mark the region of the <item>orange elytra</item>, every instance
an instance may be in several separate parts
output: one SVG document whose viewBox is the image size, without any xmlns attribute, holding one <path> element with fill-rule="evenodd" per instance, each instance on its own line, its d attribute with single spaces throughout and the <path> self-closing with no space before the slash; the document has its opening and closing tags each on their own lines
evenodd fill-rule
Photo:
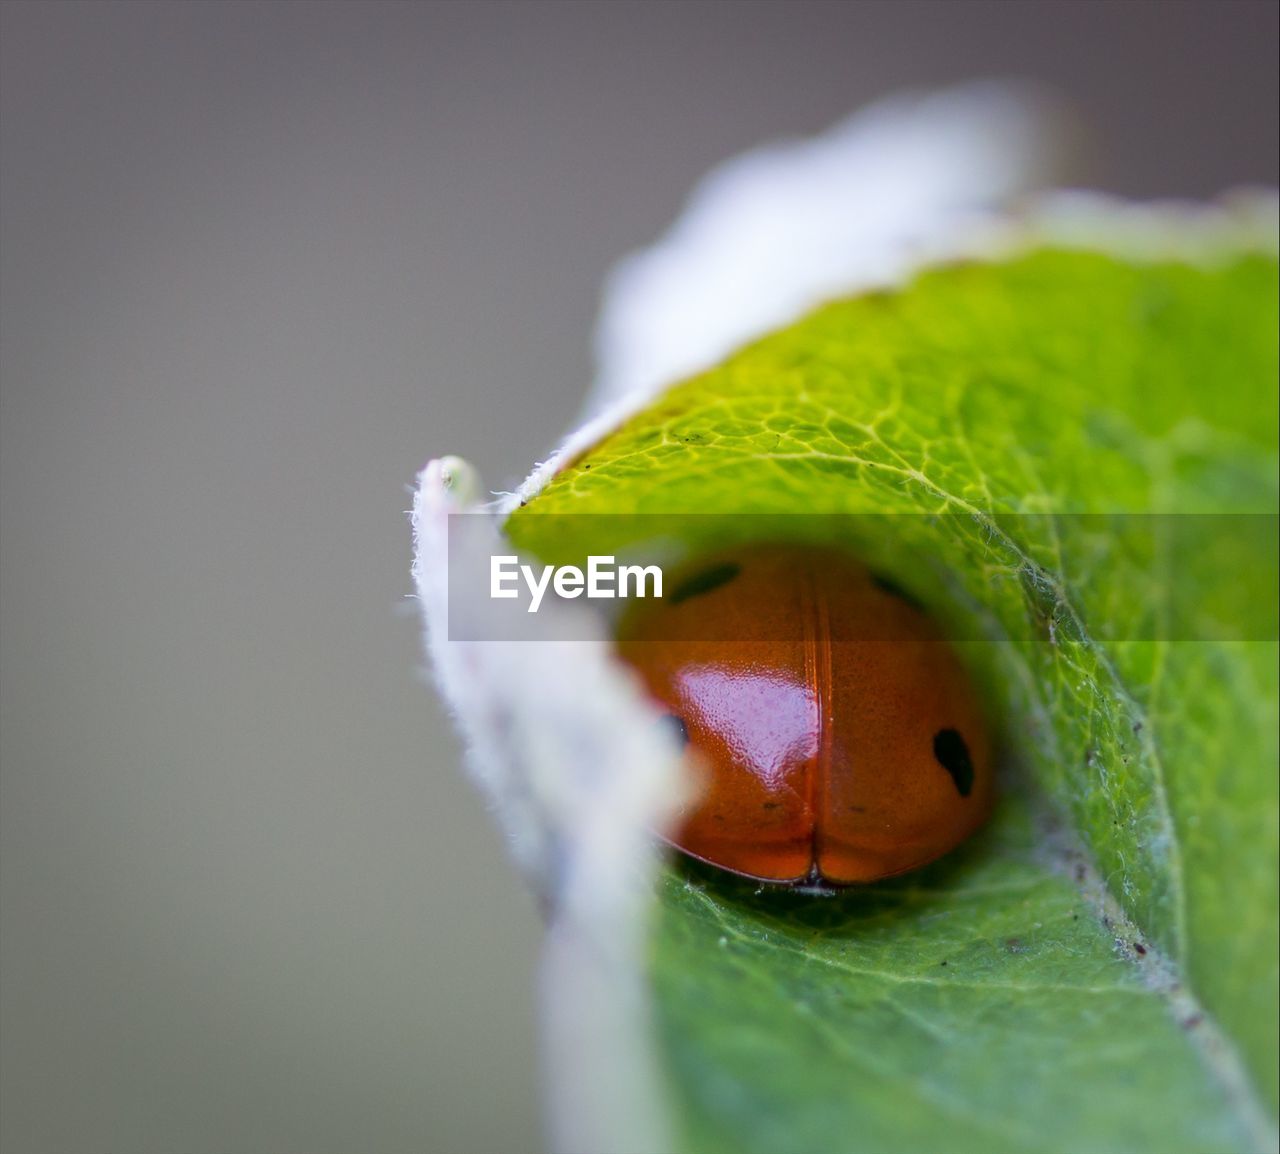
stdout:
<svg viewBox="0 0 1280 1154">
<path fill-rule="evenodd" d="M 727 870 L 763 881 L 825 886 L 868 882 L 917 868 L 948 852 L 982 825 L 994 800 L 990 741 L 977 695 L 961 662 L 935 622 L 902 592 L 844 553 L 828 549 L 782 545 L 748 547 L 717 554 L 671 575 L 663 600 L 634 602 L 618 627 L 618 651 L 638 672 L 706 772 L 699 796 L 681 812 L 669 839 L 682 852 Z"/>
</svg>

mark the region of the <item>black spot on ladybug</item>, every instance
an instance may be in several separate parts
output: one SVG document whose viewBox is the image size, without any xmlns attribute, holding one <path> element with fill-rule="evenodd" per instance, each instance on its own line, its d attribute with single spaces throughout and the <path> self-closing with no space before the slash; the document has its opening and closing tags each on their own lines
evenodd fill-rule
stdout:
<svg viewBox="0 0 1280 1154">
<path fill-rule="evenodd" d="M 761 807 L 765 810 L 772 810 L 780 807 L 780 803 L 776 802 L 764 802 Z"/>
<path fill-rule="evenodd" d="M 668 599 L 669 603 L 675 605 L 694 597 L 706 594 L 728 583 L 738 576 L 741 571 L 740 565 L 729 562 L 712 567 L 693 575 L 682 582 L 673 590 Z"/>
<path fill-rule="evenodd" d="M 933 741 L 933 747 L 935 758 L 951 776 L 959 794 L 963 797 L 969 796 L 974 782 L 974 771 L 970 755 L 966 744 L 960 733 L 953 729 L 943 729 L 936 734 Z"/>
<path fill-rule="evenodd" d="M 682 747 L 687 747 L 690 741 L 686 722 L 676 714 L 665 714 L 660 723 L 666 726 L 675 737 Z"/>
<path fill-rule="evenodd" d="M 923 610 L 923 606 L 919 600 L 892 579 L 880 574 L 872 574 L 872 581 L 875 586 L 884 592 L 919 610 Z"/>
</svg>

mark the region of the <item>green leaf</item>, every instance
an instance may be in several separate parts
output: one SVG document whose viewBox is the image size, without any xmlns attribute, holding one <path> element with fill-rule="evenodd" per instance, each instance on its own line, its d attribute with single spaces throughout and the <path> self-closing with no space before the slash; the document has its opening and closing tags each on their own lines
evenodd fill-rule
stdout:
<svg viewBox="0 0 1280 1154">
<path fill-rule="evenodd" d="M 711 871 L 675 866 L 663 880 L 650 974 L 671 1103 L 687 1151 L 1252 1150 L 1274 1147 L 1277 1094 L 1277 268 L 1274 254 L 1240 251 L 1214 263 L 1134 262 L 1095 253 L 1045 249 L 997 263 L 944 266 L 902 289 L 835 303 L 668 392 L 564 470 L 507 525 L 519 546 L 548 557 L 621 546 L 644 522 L 618 518 L 610 529 L 548 514 L 701 514 L 669 522 L 690 550 L 739 535 L 820 537 L 835 532 L 956 625 L 1005 725 L 1010 765 L 1004 800 L 990 829 L 950 859 L 909 878 L 825 899 L 747 888 Z M 846 522 L 795 514 L 875 514 Z"/>
</svg>

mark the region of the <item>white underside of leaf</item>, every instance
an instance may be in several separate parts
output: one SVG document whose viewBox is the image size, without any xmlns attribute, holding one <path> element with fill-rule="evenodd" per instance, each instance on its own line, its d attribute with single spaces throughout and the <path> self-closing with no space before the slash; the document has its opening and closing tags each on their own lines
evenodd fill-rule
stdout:
<svg viewBox="0 0 1280 1154">
<path fill-rule="evenodd" d="M 420 475 L 412 513 L 415 548 L 414 572 L 434 675 L 467 743 L 469 766 L 509 838 L 514 858 L 545 901 L 551 920 L 542 976 L 545 1064 L 551 1103 L 551 1126 L 558 1150 L 585 1152 L 616 1148 L 619 1133 L 633 1136 L 640 1150 L 670 1150 L 648 1031 L 647 995 L 639 962 L 645 943 L 652 880 L 658 859 L 652 843 L 681 796 L 680 754 L 632 675 L 617 662 L 597 617 L 564 603 L 548 604 L 527 618 L 527 634 L 504 641 L 462 641 L 449 638 L 450 598 L 459 632 L 488 610 L 488 590 L 467 586 L 449 589 L 449 546 L 493 553 L 501 544 L 494 517 L 476 511 L 479 481 L 466 462 L 448 458 L 430 462 Z M 449 518 L 466 514 L 465 533 L 449 534 Z"/>
</svg>

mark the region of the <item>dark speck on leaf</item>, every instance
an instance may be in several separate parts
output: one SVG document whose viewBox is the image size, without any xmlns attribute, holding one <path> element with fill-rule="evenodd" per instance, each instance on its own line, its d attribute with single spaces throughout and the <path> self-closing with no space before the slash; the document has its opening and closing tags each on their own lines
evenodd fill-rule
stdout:
<svg viewBox="0 0 1280 1154">
<path fill-rule="evenodd" d="M 1146 947 L 1140 942 L 1134 941 L 1133 946 L 1136 953 L 1140 956 L 1144 956 L 1148 953 Z"/>
<path fill-rule="evenodd" d="M 1021 939 L 1017 937 L 1013 937 L 1006 940 L 1004 944 L 1006 950 L 1010 953 L 1016 954 L 1025 952 L 1025 946 Z"/>
</svg>

